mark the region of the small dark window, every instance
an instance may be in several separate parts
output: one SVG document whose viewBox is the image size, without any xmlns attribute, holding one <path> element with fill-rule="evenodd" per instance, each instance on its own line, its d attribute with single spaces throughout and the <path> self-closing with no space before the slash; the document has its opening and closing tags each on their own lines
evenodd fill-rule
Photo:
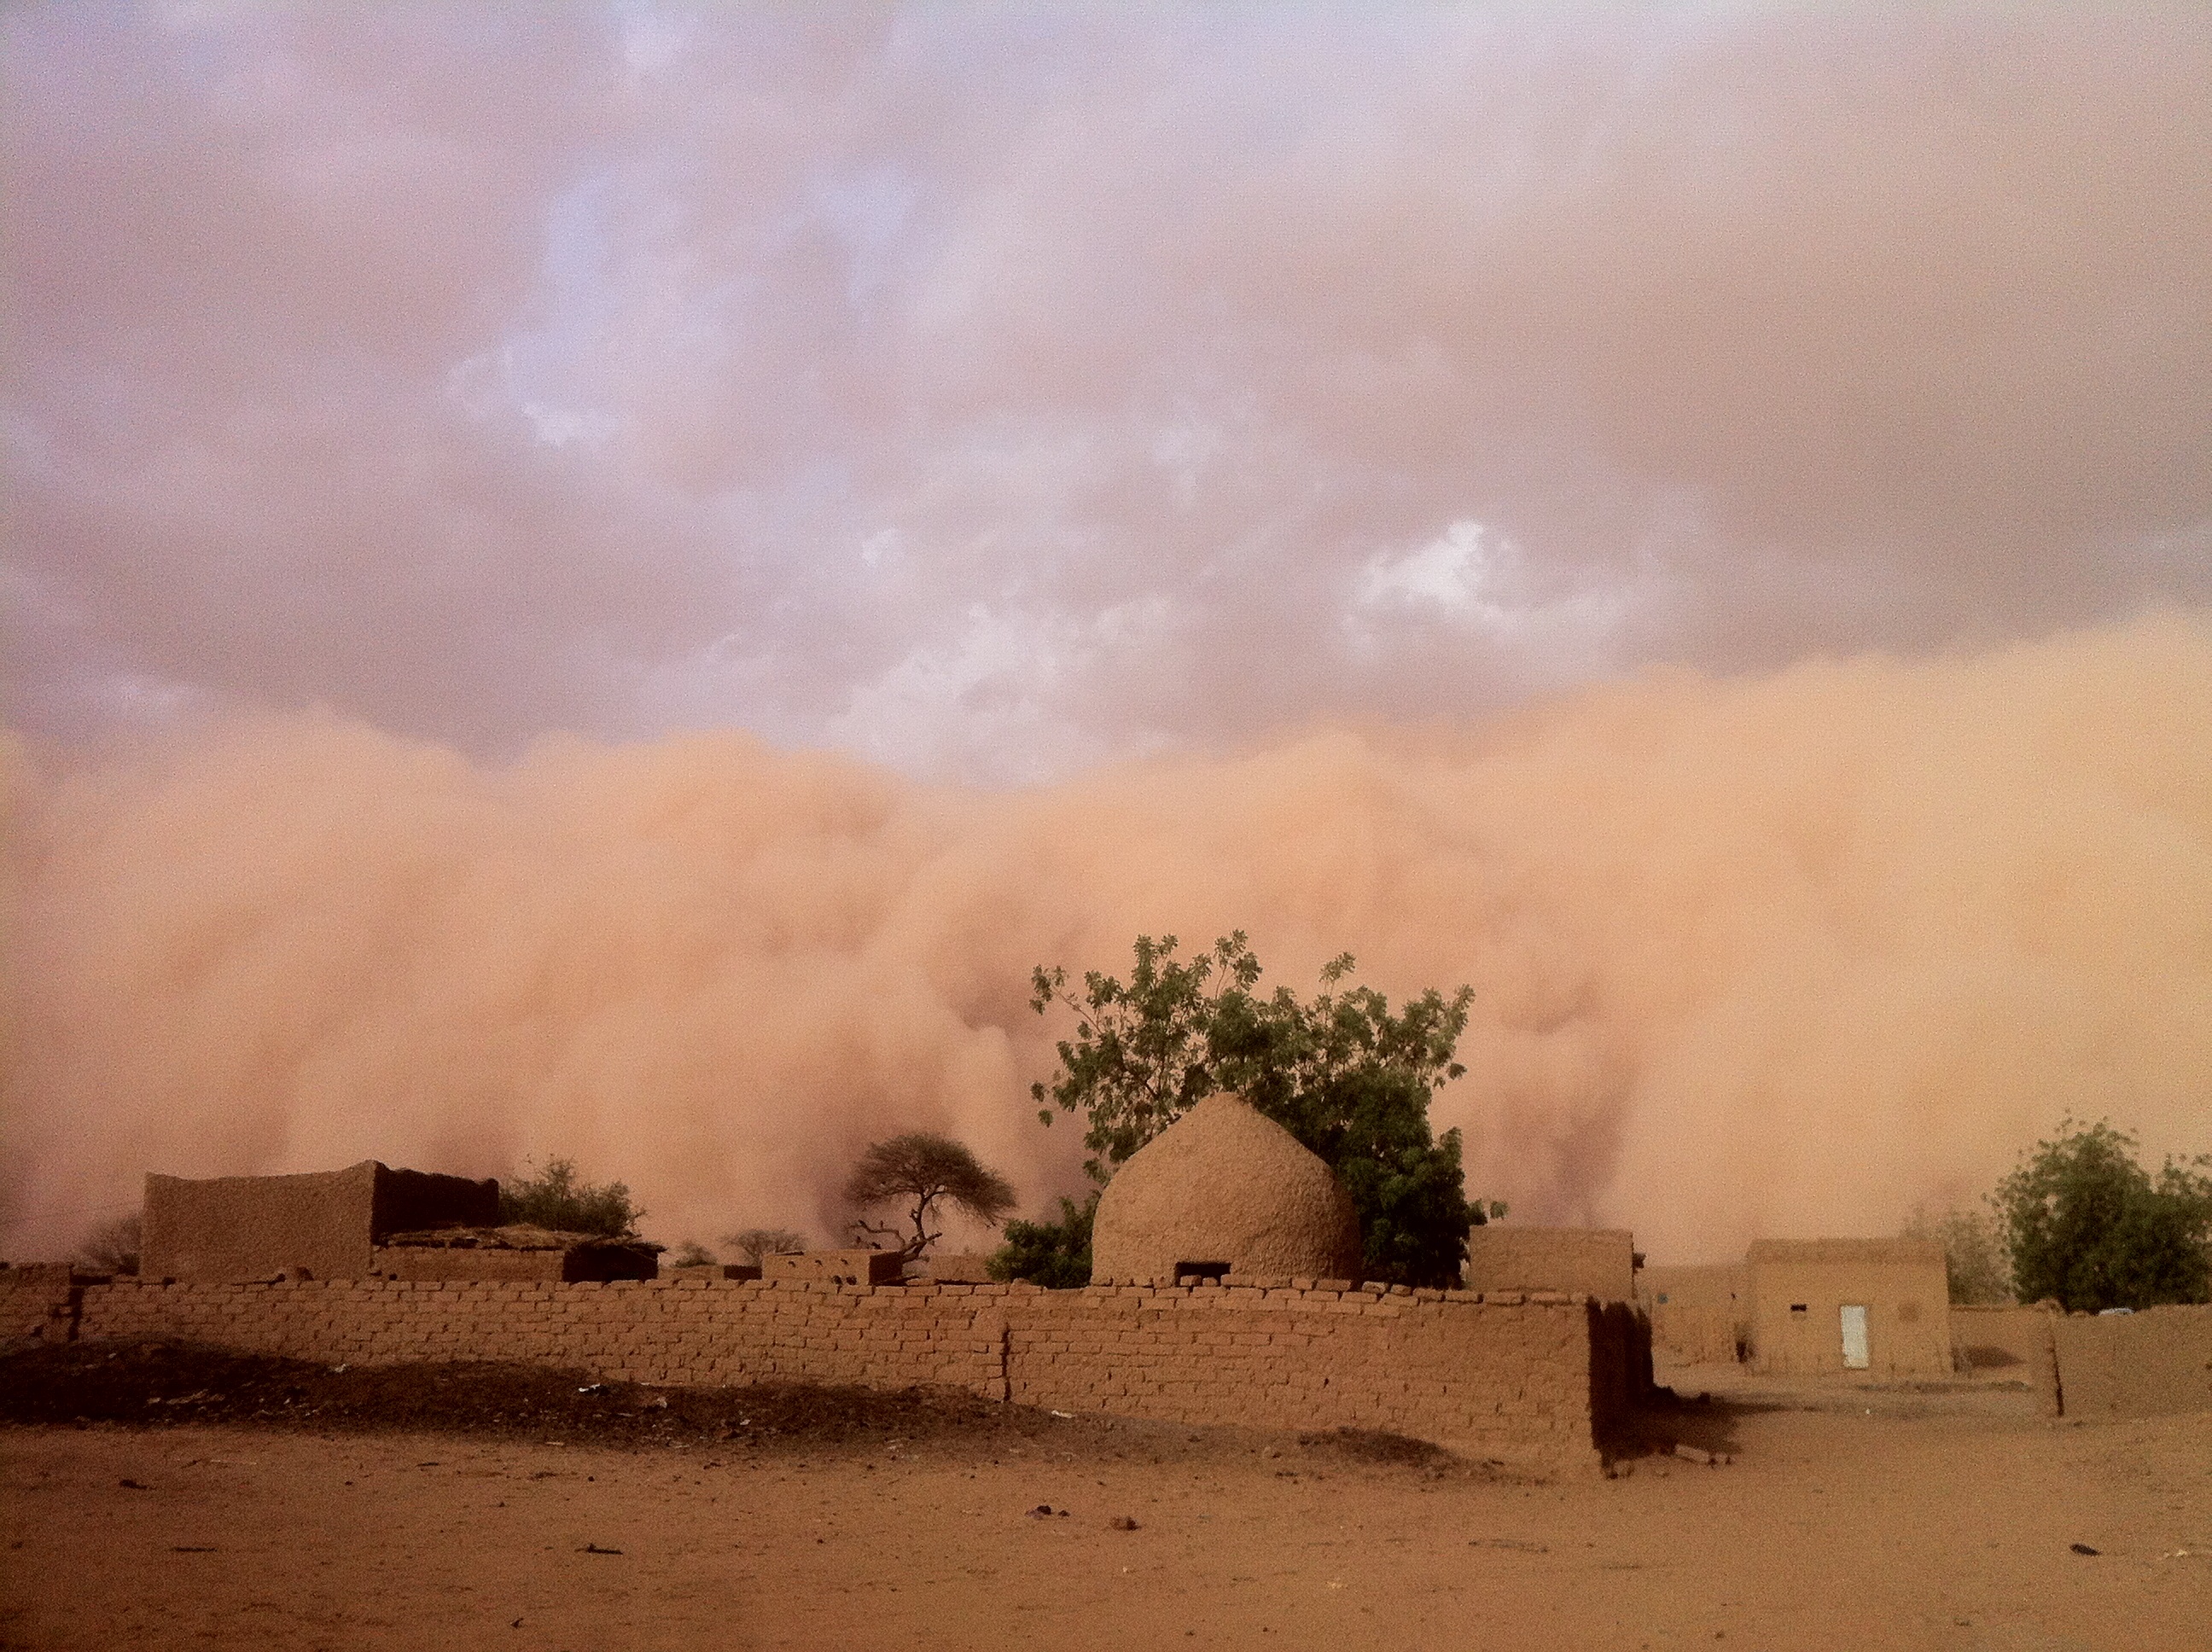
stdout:
<svg viewBox="0 0 2212 1652">
<path fill-rule="evenodd" d="M 1660 1305 L 1668 1303 L 1669 1298 L 1668 1293 L 1657 1293 L 1656 1301 Z"/>
<path fill-rule="evenodd" d="M 1803 1316 L 1808 1314 L 1808 1304 L 1800 1303 L 1791 1304 L 1790 1311 L 1793 1316 Z"/>
<path fill-rule="evenodd" d="M 1231 1264 L 1225 1261 L 1180 1261 L 1176 1266 L 1175 1273 L 1178 1281 L 1194 1278 L 1218 1281 L 1231 1271 Z"/>
</svg>

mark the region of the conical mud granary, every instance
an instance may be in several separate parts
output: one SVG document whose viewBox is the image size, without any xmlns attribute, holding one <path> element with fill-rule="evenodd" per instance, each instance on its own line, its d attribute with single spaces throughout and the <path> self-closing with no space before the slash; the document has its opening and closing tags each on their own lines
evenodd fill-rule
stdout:
<svg viewBox="0 0 2212 1652">
<path fill-rule="evenodd" d="M 1233 1094 L 1207 1096 L 1125 1163 L 1105 1190 L 1096 1214 L 1092 1278 L 1098 1283 L 1170 1283 L 1186 1268 L 1265 1276 L 1357 1278 L 1360 1256 L 1359 1226 L 1352 1202 L 1329 1167 L 1284 1129 Z"/>
</svg>

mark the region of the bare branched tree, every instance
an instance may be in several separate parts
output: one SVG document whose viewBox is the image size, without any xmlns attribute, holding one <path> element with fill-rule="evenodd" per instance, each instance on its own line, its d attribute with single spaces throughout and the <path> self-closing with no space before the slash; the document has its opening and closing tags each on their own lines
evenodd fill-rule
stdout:
<svg viewBox="0 0 2212 1652">
<path fill-rule="evenodd" d="M 903 1205 L 910 1231 L 861 1219 L 853 1224 L 854 1236 L 873 1249 L 895 1248 L 908 1260 L 920 1257 L 942 1234 L 930 1227 L 940 1202 L 994 1225 L 1016 1206 L 1014 1190 L 1003 1177 L 982 1165 L 967 1146 L 943 1136 L 925 1133 L 911 1133 L 868 1146 L 849 1176 L 845 1191 L 848 1202 L 865 1212 L 896 1203 Z"/>
</svg>

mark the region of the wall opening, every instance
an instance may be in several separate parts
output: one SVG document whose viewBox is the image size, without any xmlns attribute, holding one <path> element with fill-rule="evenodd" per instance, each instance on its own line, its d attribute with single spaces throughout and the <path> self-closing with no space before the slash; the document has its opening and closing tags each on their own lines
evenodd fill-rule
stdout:
<svg viewBox="0 0 2212 1652">
<path fill-rule="evenodd" d="M 1192 1279 L 1218 1281 L 1226 1277 L 1231 1271 L 1231 1264 L 1226 1261 L 1201 1260 L 1198 1261 L 1179 1261 L 1175 1266 L 1175 1276 L 1179 1284 Z"/>
</svg>

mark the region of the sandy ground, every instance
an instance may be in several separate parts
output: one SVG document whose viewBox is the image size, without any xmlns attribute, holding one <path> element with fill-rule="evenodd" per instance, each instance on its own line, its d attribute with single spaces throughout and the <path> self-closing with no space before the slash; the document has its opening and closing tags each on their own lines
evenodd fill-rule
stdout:
<svg viewBox="0 0 2212 1652">
<path fill-rule="evenodd" d="M 1662 1428 L 1737 1454 L 1723 1467 L 1647 1455 L 1623 1479 L 1528 1485 L 1239 1432 L 1068 1430 L 1067 1441 L 872 1442 L 820 1452 L 615 1451 L 431 1436 L 333 1436 L 250 1426 L 0 1430 L 0 1645 L 30 1648 L 490 1648 L 598 1652 L 606 1649 L 1115 1647 L 1661 1649 L 2212 1649 L 2212 1415 L 2089 1428 L 2039 1421 L 2017 1391 L 1759 1390 L 1729 1375 L 1725 1397 Z"/>
</svg>

